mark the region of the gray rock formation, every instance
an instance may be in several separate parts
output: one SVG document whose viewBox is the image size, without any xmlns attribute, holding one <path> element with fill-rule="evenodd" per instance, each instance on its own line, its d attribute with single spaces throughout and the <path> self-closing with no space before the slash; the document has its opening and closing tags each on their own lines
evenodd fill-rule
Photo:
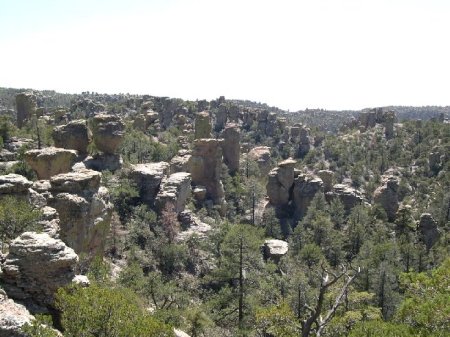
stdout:
<svg viewBox="0 0 450 337">
<path fill-rule="evenodd" d="M 297 154 L 298 158 L 302 158 L 308 153 L 311 148 L 311 142 L 309 134 L 309 129 L 304 127 L 300 127 L 299 132 L 299 137 Z"/>
<path fill-rule="evenodd" d="M 190 172 L 192 176 L 192 183 L 196 186 L 204 186 L 208 192 L 206 197 L 213 200 L 214 204 L 222 205 L 224 207 L 225 203 L 224 196 L 224 191 L 222 183 L 220 179 L 222 162 L 222 155 L 221 140 L 213 139 L 206 139 L 196 139 L 194 143 L 190 167 Z"/>
<path fill-rule="evenodd" d="M 189 170 L 189 165 L 191 157 L 191 152 L 187 150 L 179 150 L 177 156 L 173 157 L 170 162 L 170 173 L 172 174 L 178 172 L 188 172 Z"/>
<path fill-rule="evenodd" d="M 330 192 L 333 186 L 334 172 L 330 170 L 319 170 L 317 173 L 317 175 L 321 178 L 323 182 L 323 186 L 324 192 Z"/>
<path fill-rule="evenodd" d="M 93 140 L 98 150 L 104 153 L 111 154 L 115 153 L 122 142 L 124 136 L 125 126 L 120 117 L 114 115 L 100 114 L 95 116 L 92 120 L 92 126 Z"/>
<path fill-rule="evenodd" d="M 29 192 L 29 188 L 34 184 L 27 179 L 27 178 L 21 175 L 15 174 L 10 174 L 6 175 L 0 175 L 0 195 L 17 194 L 26 194 Z"/>
<path fill-rule="evenodd" d="M 83 154 L 87 153 L 88 146 L 92 139 L 92 134 L 88 128 L 85 120 L 76 120 L 72 121 L 65 125 L 55 127 L 52 134 L 53 139 L 56 147 L 77 150 L 79 154 Z"/>
<path fill-rule="evenodd" d="M 279 261 L 283 256 L 287 254 L 288 250 L 288 242 L 282 240 L 272 239 L 267 239 L 269 240 L 265 240 L 263 247 L 263 255 L 266 260 L 269 259 L 273 260 L 275 262 L 279 262 Z"/>
<path fill-rule="evenodd" d="M 302 219 L 305 215 L 312 200 L 317 193 L 323 193 L 323 181 L 318 177 L 301 174 L 295 178 L 293 193 L 294 211 L 294 219 Z"/>
<path fill-rule="evenodd" d="M 438 240 L 440 235 L 437 223 L 430 213 L 422 213 L 420 219 L 418 226 L 418 229 L 420 233 L 422 241 L 423 241 L 428 251 Z"/>
<path fill-rule="evenodd" d="M 291 159 L 287 159 L 286 161 L 280 162 L 276 168 L 272 169 L 269 173 L 268 182 L 266 186 L 266 189 L 269 200 L 272 205 L 277 206 L 287 205 L 291 198 L 292 188 L 294 181 L 294 168 L 296 161 Z"/>
<path fill-rule="evenodd" d="M 344 184 L 335 184 L 332 189 L 332 190 L 326 193 L 326 198 L 329 203 L 335 198 L 339 198 L 342 203 L 347 214 L 349 214 L 354 207 L 363 203 L 363 198 L 360 192 L 349 186 Z"/>
<path fill-rule="evenodd" d="M 17 112 L 17 126 L 21 129 L 25 121 L 30 119 L 36 112 L 37 106 L 36 97 L 33 93 L 26 92 L 20 93 L 16 95 L 15 100 Z"/>
<path fill-rule="evenodd" d="M 174 212 L 178 213 L 184 210 L 187 200 L 190 195 L 191 189 L 191 175 L 186 172 L 179 172 L 173 174 L 166 178 L 163 178 L 161 183 L 160 188 L 155 200 L 156 208 L 161 211 L 169 204 L 174 206 Z"/>
<path fill-rule="evenodd" d="M 226 125 L 225 129 L 222 133 L 222 137 L 224 140 L 222 144 L 223 155 L 223 159 L 229 170 L 230 174 L 233 174 L 239 171 L 240 147 L 240 130 L 238 124 L 231 123 Z"/>
<path fill-rule="evenodd" d="M 62 173 L 69 172 L 77 156 L 77 152 L 74 150 L 63 149 L 63 148 L 48 147 L 48 148 L 25 151 L 25 160 L 36 173 L 39 179 L 48 179 L 52 176 Z"/>
<path fill-rule="evenodd" d="M 103 254 L 105 242 L 111 219 L 112 209 L 112 205 L 109 200 L 109 191 L 104 187 L 100 186 L 101 173 L 95 171 L 85 169 L 80 171 L 63 174 L 52 177 L 50 181 L 52 197 L 48 199 L 49 206 L 53 207 L 58 212 L 60 221 L 60 236 L 63 241 L 78 253 Z"/>
<path fill-rule="evenodd" d="M 54 294 L 58 289 L 71 283 L 75 275 L 74 268 L 78 260 L 78 257 L 74 250 L 66 246 L 61 240 L 57 240 L 44 233 L 40 234 L 32 232 L 26 232 L 21 235 L 11 242 L 5 262 L 2 266 L 2 278 L 4 289 L 11 298 L 43 307 L 52 307 L 54 303 Z"/>
<path fill-rule="evenodd" d="M 11 299 L 9 299 L 4 291 L 0 289 L 0 337 L 27 337 L 21 330 L 22 326 L 27 323 L 30 323 L 33 318 L 34 318 L 24 306 L 15 302 Z"/>
<path fill-rule="evenodd" d="M 139 190 L 139 194 L 142 201 L 151 207 L 155 206 L 154 205 L 155 199 L 159 189 L 162 180 L 169 172 L 169 164 L 166 162 L 160 162 L 154 163 L 132 165 L 130 173 L 130 177 L 135 183 Z"/>
<path fill-rule="evenodd" d="M 216 131 L 218 131 L 222 130 L 225 126 L 227 122 L 228 116 L 228 109 L 226 104 L 220 104 L 217 111 L 216 116 L 215 127 Z"/>
<path fill-rule="evenodd" d="M 208 111 L 204 111 L 197 114 L 195 120 L 195 139 L 207 138 L 211 138 L 211 132 L 212 130 L 210 116 Z"/>
<path fill-rule="evenodd" d="M 385 211 L 387 215 L 389 221 L 394 222 L 397 211 L 399 207 L 398 194 L 399 181 L 397 177 L 393 176 L 389 176 L 383 178 L 383 185 L 379 186 L 374 192 L 373 199 L 375 203 L 381 205 Z"/>
<path fill-rule="evenodd" d="M 248 152 L 248 158 L 251 160 L 256 161 L 257 164 L 261 175 L 264 176 L 268 174 L 270 170 L 271 166 L 270 149 L 270 147 L 264 146 L 260 146 L 252 149 Z"/>
</svg>

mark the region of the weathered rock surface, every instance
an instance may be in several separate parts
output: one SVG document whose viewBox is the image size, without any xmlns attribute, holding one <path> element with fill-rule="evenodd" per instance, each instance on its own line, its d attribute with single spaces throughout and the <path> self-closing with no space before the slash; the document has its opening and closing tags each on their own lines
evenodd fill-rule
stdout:
<svg viewBox="0 0 450 337">
<path fill-rule="evenodd" d="M 381 205 L 385 211 L 387 215 L 389 221 L 394 221 L 397 211 L 399 207 L 398 194 L 399 181 L 397 177 L 393 176 L 384 177 L 384 184 L 378 187 L 374 192 L 373 198 L 375 203 Z"/>
<path fill-rule="evenodd" d="M 84 161 L 75 165 L 81 165 L 88 169 L 95 170 L 101 172 L 107 170 L 113 172 L 123 167 L 123 161 L 122 157 L 118 154 L 102 153 L 97 153 L 92 156 L 86 157 Z"/>
<path fill-rule="evenodd" d="M 72 149 L 78 151 L 78 153 L 83 154 L 87 153 L 88 146 L 92 139 L 92 134 L 88 128 L 85 120 L 74 120 L 65 125 L 55 127 L 52 134 L 53 139 L 56 147 L 68 149 Z"/>
<path fill-rule="evenodd" d="M 205 111 L 197 114 L 195 120 L 195 139 L 208 138 L 212 137 L 211 136 L 211 132 L 212 130 L 210 117 L 209 112 Z"/>
<path fill-rule="evenodd" d="M 434 244 L 434 243 L 438 241 L 440 235 L 437 223 L 430 213 L 422 213 L 420 219 L 418 226 L 418 229 L 421 235 L 421 238 L 427 248 L 430 249 Z"/>
<path fill-rule="evenodd" d="M 0 337 L 27 337 L 21 330 L 22 326 L 27 323 L 30 323 L 33 317 L 26 308 L 22 305 L 15 302 L 11 299 L 9 299 L 4 291 L 0 289 Z"/>
<path fill-rule="evenodd" d="M 271 259 L 277 262 L 281 259 L 280 258 L 287 254 L 288 250 L 288 242 L 282 240 L 272 239 L 267 239 L 269 240 L 265 240 L 263 247 L 263 254 L 265 259 Z"/>
<path fill-rule="evenodd" d="M 112 206 L 109 200 L 109 191 L 104 187 L 100 186 L 101 173 L 95 171 L 86 169 L 75 172 L 72 172 L 55 176 L 50 180 L 53 197 L 49 199 L 49 205 L 57 210 L 60 220 L 60 235 L 61 239 L 78 253 L 84 252 L 87 253 L 99 254 L 103 253 L 106 235 L 109 229 L 109 225 L 111 220 Z"/>
<path fill-rule="evenodd" d="M 212 199 L 215 204 L 224 205 L 224 191 L 222 183 L 220 179 L 222 160 L 222 155 L 221 140 L 211 139 L 195 139 L 191 160 L 190 169 L 193 184 L 203 186 L 207 189 L 207 196 L 205 197 Z"/>
<path fill-rule="evenodd" d="M 333 186 L 334 172 L 330 170 L 319 170 L 317 173 L 318 176 L 322 179 L 323 183 L 324 192 L 330 192 Z"/>
<path fill-rule="evenodd" d="M 36 112 L 37 106 L 36 97 L 33 93 L 27 92 L 23 92 L 25 93 L 20 93 L 16 95 L 15 99 L 17 112 L 17 125 L 20 129 L 24 124 L 24 122 L 32 117 Z"/>
<path fill-rule="evenodd" d="M 10 174 L 6 175 L 0 175 L 0 195 L 17 194 L 24 194 L 28 193 L 28 189 L 34 184 L 27 179 L 27 178 L 21 175 L 15 174 Z"/>
<path fill-rule="evenodd" d="M 194 215 L 191 211 L 186 210 L 179 213 L 178 218 L 181 224 L 183 231 L 179 232 L 176 238 L 176 240 L 181 242 L 186 240 L 192 236 L 195 235 L 200 238 L 206 238 L 207 233 L 212 229 L 210 225 L 201 221 L 201 220 Z"/>
<path fill-rule="evenodd" d="M 93 140 L 98 150 L 105 153 L 110 154 L 114 154 L 117 150 L 123 140 L 125 126 L 120 117 L 114 115 L 100 114 L 94 117 L 92 121 L 92 126 Z"/>
<path fill-rule="evenodd" d="M 68 247 L 60 240 L 53 239 L 47 234 L 40 234 L 32 232 L 26 232 L 11 242 L 6 260 L 2 267 L 2 279 L 4 287 L 9 296 L 15 299 L 36 304 L 43 307 L 52 307 L 53 305 L 55 292 L 60 288 L 70 284 L 75 275 L 74 270 L 75 265 L 78 261 L 78 257 L 74 250 Z"/>
<path fill-rule="evenodd" d="M 264 146 L 258 146 L 260 147 L 256 147 L 249 151 L 248 156 L 249 159 L 257 162 L 261 175 L 265 176 L 269 173 L 271 165 L 270 154 L 270 147 Z"/>
<path fill-rule="evenodd" d="M 267 182 L 266 188 L 270 203 L 275 206 L 279 206 L 286 205 L 289 201 L 291 196 L 293 183 L 294 183 L 294 166 L 296 161 L 291 159 L 287 159 L 286 161 L 280 162 L 276 168 L 272 169 L 269 173 L 268 184 Z"/>
<path fill-rule="evenodd" d="M 231 174 L 233 174 L 239 170 L 240 148 L 240 130 L 238 124 L 231 123 L 226 125 L 225 129 L 222 133 L 222 137 L 224 140 L 222 144 L 224 162 L 227 166 Z"/>
<path fill-rule="evenodd" d="M 186 150 L 180 150 L 177 156 L 173 157 L 170 162 L 170 173 L 172 174 L 178 172 L 188 172 L 189 170 L 189 165 L 191 157 L 191 155 L 190 151 Z"/>
<path fill-rule="evenodd" d="M 326 198 L 329 203 L 335 198 L 339 198 L 342 203 L 347 214 L 349 214 L 352 208 L 363 203 L 363 197 L 360 192 L 349 186 L 344 184 L 335 184 L 332 189 L 332 190 L 326 193 Z"/>
<path fill-rule="evenodd" d="M 295 211 L 295 218 L 300 219 L 304 217 L 312 200 L 317 193 L 323 193 L 323 181 L 319 177 L 302 174 L 295 178 L 293 193 L 293 199 Z"/>
<path fill-rule="evenodd" d="M 142 201 L 152 207 L 159 189 L 161 182 L 164 176 L 168 174 L 169 168 L 169 164 L 166 162 L 159 162 L 157 163 L 153 163 L 132 165 L 130 174 L 130 178 L 134 181 L 139 190 L 139 194 Z"/>
<path fill-rule="evenodd" d="M 25 151 L 25 160 L 36 173 L 39 179 L 48 179 L 52 176 L 62 173 L 69 172 L 77 156 L 77 151 L 73 150 L 51 147 L 48 148 Z"/>
<path fill-rule="evenodd" d="M 160 188 L 155 200 L 157 209 L 161 211 L 169 204 L 174 206 L 174 212 L 178 213 L 184 210 L 187 200 L 190 195 L 191 189 L 191 175 L 186 172 L 178 172 L 173 174 L 166 178 L 163 178 L 161 183 Z"/>
</svg>

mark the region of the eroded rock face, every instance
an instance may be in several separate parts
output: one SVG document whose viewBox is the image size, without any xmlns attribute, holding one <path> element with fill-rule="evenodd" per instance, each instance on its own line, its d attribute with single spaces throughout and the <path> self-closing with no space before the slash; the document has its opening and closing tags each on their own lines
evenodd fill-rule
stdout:
<svg viewBox="0 0 450 337">
<path fill-rule="evenodd" d="M 20 129 L 26 120 L 30 119 L 36 112 L 37 106 L 36 97 L 33 93 L 26 92 L 20 93 L 16 95 L 15 99 L 16 103 L 17 115 L 17 125 Z"/>
<path fill-rule="evenodd" d="M 273 261 L 277 262 L 281 259 L 280 258 L 287 254 L 288 250 L 288 242 L 282 240 L 272 239 L 267 239 L 269 240 L 265 240 L 263 247 L 263 254 L 265 259 L 272 259 Z"/>
<path fill-rule="evenodd" d="M 212 137 L 211 136 L 211 132 L 212 130 L 210 117 L 209 112 L 205 111 L 197 114 L 195 120 L 195 139 L 208 138 Z"/>
<path fill-rule="evenodd" d="M 384 178 L 384 184 L 376 189 L 373 196 L 374 203 L 381 205 L 386 212 L 389 221 L 394 221 L 397 212 L 399 207 L 398 194 L 399 181 L 397 177 L 393 176 L 389 176 Z"/>
<path fill-rule="evenodd" d="M 112 209 L 112 205 L 109 200 L 109 191 L 104 187 L 100 186 L 101 173 L 95 171 L 85 169 L 76 172 L 72 172 L 55 176 L 50 180 L 53 197 L 49 199 L 49 205 L 57 210 L 60 220 L 60 235 L 61 239 L 78 253 L 103 254 L 105 242 L 111 219 Z"/>
<path fill-rule="evenodd" d="M 363 199 L 362 195 L 358 191 L 351 187 L 347 185 L 343 184 L 335 184 L 332 189 L 332 190 L 326 193 L 326 198 L 329 203 L 335 198 L 339 198 L 342 203 L 347 214 L 349 214 L 352 208 L 363 203 Z"/>
<path fill-rule="evenodd" d="M 17 194 L 27 194 L 29 188 L 34 184 L 25 177 L 21 175 L 15 174 L 10 174 L 6 175 L 0 175 L 0 195 Z"/>
<path fill-rule="evenodd" d="M 58 126 L 54 128 L 52 136 L 56 147 L 76 150 L 79 154 L 83 154 L 87 153 L 88 146 L 92 139 L 92 135 L 86 124 L 86 120 L 76 120 L 70 122 L 66 125 Z"/>
<path fill-rule="evenodd" d="M 9 299 L 4 291 L 0 289 L 0 337 L 27 337 L 21 330 L 22 326 L 27 323 L 30 323 L 33 317 L 26 308 L 22 305 L 15 302 L 11 299 Z"/>
<path fill-rule="evenodd" d="M 270 147 L 264 146 L 260 146 L 254 148 L 249 151 L 248 156 L 250 160 L 253 160 L 257 162 L 261 175 L 266 175 L 269 173 L 271 165 L 270 156 Z"/>
<path fill-rule="evenodd" d="M 125 126 L 120 117 L 114 115 L 100 114 L 94 117 L 92 121 L 92 125 L 93 139 L 96 146 L 99 151 L 109 154 L 114 154 L 122 142 L 124 137 L 124 132 Z"/>
<path fill-rule="evenodd" d="M 139 195 L 143 202 L 147 204 L 151 207 L 153 207 L 155 199 L 159 189 L 163 177 L 167 175 L 169 170 L 169 164 L 166 162 L 159 162 L 157 163 L 152 163 L 132 165 L 130 174 L 130 178 L 135 182 L 139 190 Z"/>
<path fill-rule="evenodd" d="M 213 139 L 196 139 L 194 142 L 193 152 L 191 157 L 190 172 L 192 177 L 192 181 L 194 185 L 204 186 L 207 191 L 207 198 L 212 199 L 215 204 L 224 204 L 224 191 L 222 183 L 220 179 L 222 160 L 222 155 L 221 140 Z"/>
<path fill-rule="evenodd" d="M 227 166 L 231 174 L 233 174 L 239 170 L 240 148 L 240 130 L 238 125 L 233 123 L 227 124 L 227 125 L 222 133 L 222 137 L 224 140 L 222 144 L 224 162 Z"/>
<path fill-rule="evenodd" d="M 299 139 L 297 155 L 299 158 L 303 158 L 309 151 L 311 148 L 311 142 L 309 134 L 309 130 L 308 128 L 300 127 L 299 132 Z"/>
<path fill-rule="evenodd" d="M 434 244 L 434 243 L 438 241 L 440 235 L 437 223 L 430 213 L 422 213 L 420 219 L 418 229 L 421 235 L 423 241 L 427 249 L 430 249 Z"/>
<path fill-rule="evenodd" d="M 179 172 L 173 174 L 168 177 L 163 179 L 161 183 L 159 191 L 156 197 L 156 205 L 158 210 L 163 210 L 168 204 L 173 205 L 175 213 L 178 213 L 184 210 L 187 200 L 190 195 L 191 189 L 191 175 L 186 172 Z"/>
<path fill-rule="evenodd" d="M 189 165 L 191 157 L 190 151 L 186 150 L 180 150 L 177 156 L 173 157 L 170 162 L 170 173 L 172 174 L 178 172 L 186 172 L 190 171 L 189 169 Z"/>
<path fill-rule="evenodd" d="M 63 148 L 48 147 L 48 148 L 25 151 L 25 160 L 36 173 L 39 179 L 48 179 L 52 176 L 62 173 L 69 172 L 77 156 L 77 152 L 74 150 L 63 149 Z"/>
<path fill-rule="evenodd" d="M 293 183 L 294 183 L 294 166 L 296 161 L 291 159 L 287 159 L 286 161 L 280 162 L 278 166 L 269 172 L 268 182 L 266 186 L 267 194 L 269 198 L 270 203 L 275 206 L 280 206 L 288 204 L 291 196 Z"/>
<path fill-rule="evenodd" d="M 317 193 L 323 193 L 323 181 L 318 177 L 312 176 L 308 176 L 303 174 L 296 177 L 294 185 L 293 194 L 293 198 L 295 210 L 295 218 L 300 219 L 304 217 L 312 200 Z"/>
<path fill-rule="evenodd" d="M 52 307 L 53 305 L 55 292 L 60 288 L 70 284 L 75 275 L 74 268 L 78 260 L 77 254 L 62 241 L 52 238 L 47 234 L 40 234 L 32 232 L 26 232 L 11 242 L 6 260 L 2 267 L 2 279 L 5 289 L 9 296 L 15 299 L 36 304 L 45 307 Z"/>
<path fill-rule="evenodd" d="M 323 187 L 325 192 L 328 192 L 332 190 L 333 184 L 334 172 L 330 170 L 319 170 L 317 173 L 318 176 L 322 179 L 323 183 Z"/>
</svg>

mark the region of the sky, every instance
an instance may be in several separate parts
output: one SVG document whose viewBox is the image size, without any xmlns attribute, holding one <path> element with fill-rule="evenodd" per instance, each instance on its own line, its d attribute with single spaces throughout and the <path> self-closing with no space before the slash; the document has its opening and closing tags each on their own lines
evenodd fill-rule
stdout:
<svg viewBox="0 0 450 337">
<path fill-rule="evenodd" d="M 232 99 L 248 99 L 293 111 L 315 108 L 343 110 L 392 105 L 450 105 L 450 0 L 165 0 L 0 0 L 0 87 L 46 89 L 66 93 L 84 92 L 145 94 L 190 99 L 212 99 L 222 96 Z"/>
</svg>

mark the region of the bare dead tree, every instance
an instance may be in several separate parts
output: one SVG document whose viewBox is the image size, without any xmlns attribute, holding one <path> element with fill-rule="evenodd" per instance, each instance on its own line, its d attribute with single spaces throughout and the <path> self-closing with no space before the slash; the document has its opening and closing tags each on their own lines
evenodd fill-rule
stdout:
<svg viewBox="0 0 450 337">
<path fill-rule="evenodd" d="M 310 313 L 308 317 L 301 322 L 302 330 L 301 337 L 309 337 L 313 333 L 316 337 L 320 337 L 324 329 L 334 316 L 338 308 L 343 302 L 349 287 L 360 272 L 360 269 L 355 269 L 350 266 L 342 265 L 342 269 L 339 273 L 335 273 L 329 270 L 321 264 L 321 271 L 318 273 L 321 281 L 320 284 L 318 296 L 316 298 L 316 302 L 314 306 L 311 306 L 305 303 L 304 308 Z M 341 279 L 345 279 L 344 284 L 336 297 L 332 306 L 322 318 L 321 314 L 323 309 L 325 296 L 329 288 L 335 284 Z"/>
</svg>

